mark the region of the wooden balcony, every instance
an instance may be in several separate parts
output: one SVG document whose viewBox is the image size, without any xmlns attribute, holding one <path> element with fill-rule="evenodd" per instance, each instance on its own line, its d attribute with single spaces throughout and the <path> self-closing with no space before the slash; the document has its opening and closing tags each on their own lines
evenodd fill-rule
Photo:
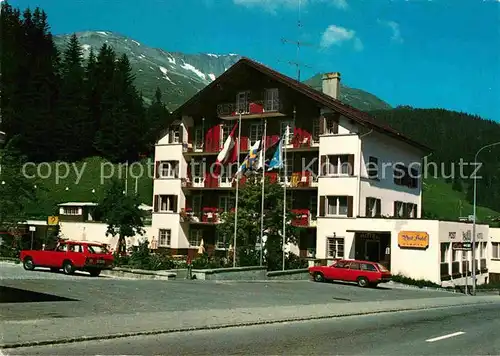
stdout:
<svg viewBox="0 0 500 356">
<path fill-rule="evenodd" d="M 311 172 L 307 171 L 302 172 L 293 172 L 291 176 L 286 177 L 279 177 L 279 181 L 281 184 L 286 183 L 287 188 L 291 189 L 298 190 L 316 189 L 318 185 L 317 182 L 317 178 L 315 179 Z"/>
<path fill-rule="evenodd" d="M 282 102 L 278 99 L 270 99 L 268 100 L 253 100 L 246 102 L 228 103 L 224 103 L 217 105 L 217 114 L 221 119 L 230 120 L 237 119 L 241 113 L 243 119 L 253 119 L 273 117 L 284 117 Z"/>
<path fill-rule="evenodd" d="M 211 207 L 203 207 L 201 211 L 195 212 L 191 208 L 187 207 L 182 209 L 180 214 L 181 222 L 188 222 L 194 224 L 216 224 L 220 222 L 220 217 L 221 211 L 219 208 Z"/>
</svg>

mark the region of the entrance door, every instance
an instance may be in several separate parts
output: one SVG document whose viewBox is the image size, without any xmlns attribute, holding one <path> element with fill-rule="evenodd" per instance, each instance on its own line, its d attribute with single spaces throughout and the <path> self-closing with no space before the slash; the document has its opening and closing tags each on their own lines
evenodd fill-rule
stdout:
<svg viewBox="0 0 500 356">
<path fill-rule="evenodd" d="M 369 261 L 375 262 L 379 262 L 380 260 L 380 241 L 366 240 L 365 243 L 365 255 L 366 253 L 365 259 Z"/>
</svg>

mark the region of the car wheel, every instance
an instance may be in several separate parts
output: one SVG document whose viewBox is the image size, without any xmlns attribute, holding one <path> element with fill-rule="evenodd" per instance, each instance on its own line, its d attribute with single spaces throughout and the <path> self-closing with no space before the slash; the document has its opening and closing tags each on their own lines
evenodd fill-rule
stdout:
<svg viewBox="0 0 500 356">
<path fill-rule="evenodd" d="M 26 271 L 27 270 L 31 271 L 35 269 L 35 266 L 31 257 L 26 257 L 23 262 L 23 267 Z"/>
<path fill-rule="evenodd" d="M 367 287 L 369 283 L 370 282 L 366 279 L 368 278 L 363 277 L 359 277 L 357 280 L 357 282 L 358 286 L 363 287 Z"/>
<path fill-rule="evenodd" d="M 314 280 L 317 282 L 323 282 L 325 281 L 324 277 L 322 273 L 316 273 L 314 276 Z"/>
<path fill-rule="evenodd" d="M 65 274 L 69 275 L 74 273 L 74 268 L 73 264 L 69 261 L 65 261 L 63 265 L 63 270 Z"/>
<path fill-rule="evenodd" d="M 93 271 L 89 271 L 90 275 L 90 276 L 94 277 L 98 277 L 100 275 L 101 271 L 102 270 L 91 270 Z"/>
</svg>

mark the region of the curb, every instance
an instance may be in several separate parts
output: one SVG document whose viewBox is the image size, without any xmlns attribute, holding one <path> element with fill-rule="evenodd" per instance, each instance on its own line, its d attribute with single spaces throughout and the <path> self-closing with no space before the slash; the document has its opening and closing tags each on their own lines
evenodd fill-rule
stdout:
<svg viewBox="0 0 500 356">
<path fill-rule="evenodd" d="M 104 340 L 108 340 L 140 336 L 149 336 L 174 333 L 210 330 L 215 330 L 239 327 L 243 327 L 260 325 L 281 324 L 281 323 L 307 321 L 330 319 L 354 316 L 371 315 L 400 312 L 422 310 L 442 309 L 462 306 L 467 305 L 479 305 L 496 304 L 492 300 L 491 302 L 471 303 L 464 303 L 441 306 L 417 307 L 403 309 L 399 308 L 378 311 L 351 313 L 306 317 L 292 317 L 280 319 L 261 321 L 238 323 L 220 324 L 220 325 L 178 328 L 174 328 L 152 331 L 133 332 L 96 336 L 85 336 L 54 340 L 48 340 L 9 344 L 0 344 L 0 349 L 12 349 L 38 346 L 55 345 L 89 341 Z"/>
<path fill-rule="evenodd" d="M 393 282 L 393 284 L 388 285 L 396 288 L 407 289 L 414 289 L 423 290 L 438 291 L 451 293 L 458 294 L 464 294 L 454 289 L 450 289 L 435 287 L 420 287 L 412 285 L 400 283 L 398 282 Z"/>
</svg>

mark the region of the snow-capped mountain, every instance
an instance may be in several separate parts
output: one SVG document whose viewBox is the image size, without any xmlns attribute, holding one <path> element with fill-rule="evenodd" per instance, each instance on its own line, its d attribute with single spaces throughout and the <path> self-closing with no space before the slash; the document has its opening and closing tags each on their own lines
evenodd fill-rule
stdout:
<svg viewBox="0 0 500 356">
<path fill-rule="evenodd" d="M 175 109 L 239 60 L 241 56 L 234 54 L 219 55 L 215 54 L 187 54 L 176 52 L 168 52 L 164 50 L 147 46 L 137 41 L 119 34 L 107 31 L 89 31 L 76 33 L 86 58 L 92 47 L 96 54 L 100 47 L 105 43 L 112 47 L 118 54 L 126 53 L 135 71 L 137 88 L 142 91 L 146 101 L 152 98 L 158 86 L 162 91 L 164 101 L 171 110 Z M 55 36 L 55 41 L 59 48 L 64 47 L 69 39 L 70 35 Z"/>
<path fill-rule="evenodd" d="M 176 52 L 168 52 L 164 50 L 147 46 L 131 38 L 109 31 L 88 31 L 76 33 L 86 58 L 92 48 L 96 54 L 100 47 L 105 43 L 112 47 L 119 55 L 126 53 L 135 71 L 137 88 L 142 91 L 146 103 L 150 102 L 153 97 L 157 87 L 161 89 L 164 101 L 170 110 L 174 110 L 203 88 L 239 60 L 241 56 L 234 54 L 213 54 L 209 53 L 187 54 Z M 365 111 L 390 108 L 389 104 L 371 94 L 359 89 L 351 88 L 342 85 L 340 100 L 357 108 Z M 305 83 L 317 89 L 321 87 L 321 76 L 317 75 L 305 81 Z M 55 43 L 62 49 L 68 41 L 71 35 L 55 36 Z"/>
</svg>

